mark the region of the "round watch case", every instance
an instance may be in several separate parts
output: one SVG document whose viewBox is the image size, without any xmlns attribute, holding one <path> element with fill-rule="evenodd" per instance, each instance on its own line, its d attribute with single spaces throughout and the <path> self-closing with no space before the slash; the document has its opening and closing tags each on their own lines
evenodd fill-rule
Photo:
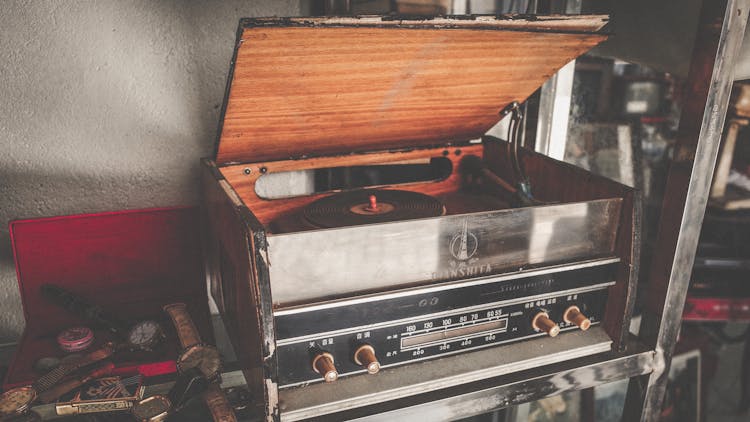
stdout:
<svg viewBox="0 0 750 422">
<path fill-rule="evenodd" d="M 162 327 L 158 322 L 151 320 L 145 320 L 137 323 L 128 331 L 127 338 L 128 347 L 129 345 L 132 349 L 150 351 L 160 343 L 164 336 Z"/>
<path fill-rule="evenodd" d="M 64 351 L 69 353 L 80 352 L 85 350 L 90 347 L 94 340 L 94 333 L 90 328 L 81 326 L 79 327 L 73 327 L 63 330 L 57 337 L 57 341 L 60 348 Z"/>
<path fill-rule="evenodd" d="M 14 415 L 18 415 L 23 413 L 30 409 L 30 405 L 37 399 L 37 392 L 33 387 L 29 386 L 19 387 L 8 390 L 0 395 L 0 417 Z"/>
<path fill-rule="evenodd" d="M 214 380 L 219 376 L 221 369 L 221 357 L 217 348 L 213 346 L 201 343 L 199 343 L 188 347 L 180 353 L 176 362 L 177 369 L 181 373 L 196 367 L 201 371 L 207 380 Z"/>
</svg>

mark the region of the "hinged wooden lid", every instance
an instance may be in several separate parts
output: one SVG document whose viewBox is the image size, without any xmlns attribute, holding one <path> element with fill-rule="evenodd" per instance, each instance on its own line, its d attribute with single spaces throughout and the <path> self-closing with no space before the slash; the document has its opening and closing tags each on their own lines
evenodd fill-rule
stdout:
<svg viewBox="0 0 750 422">
<path fill-rule="evenodd" d="M 378 18 L 300 18 L 243 20 L 230 74 L 216 153 L 216 163 L 260 162 L 292 158 L 439 144 L 478 138 L 499 120 L 499 111 L 512 101 L 523 101 L 561 67 L 606 38 L 597 32 L 607 21 L 607 16 L 580 16 L 519 18 L 478 16 L 467 19 L 389 20 Z"/>
</svg>

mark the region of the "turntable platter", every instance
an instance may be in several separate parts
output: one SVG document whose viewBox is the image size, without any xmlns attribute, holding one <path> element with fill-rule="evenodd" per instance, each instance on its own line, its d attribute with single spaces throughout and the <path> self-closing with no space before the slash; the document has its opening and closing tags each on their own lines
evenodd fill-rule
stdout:
<svg viewBox="0 0 750 422">
<path fill-rule="evenodd" d="M 305 208 L 303 213 L 306 221 L 317 227 L 328 228 L 406 220 L 411 219 L 433 217 L 445 214 L 445 208 L 442 202 L 431 196 L 415 192 L 399 190 L 382 190 L 368 189 L 336 194 L 317 200 Z"/>
</svg>

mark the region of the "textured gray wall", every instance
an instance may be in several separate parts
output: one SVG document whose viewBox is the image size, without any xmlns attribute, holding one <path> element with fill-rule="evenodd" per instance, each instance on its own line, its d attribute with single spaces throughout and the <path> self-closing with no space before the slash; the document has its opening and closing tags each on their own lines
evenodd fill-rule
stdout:
<svg viewBox="0 0 750 422">
<path fill-rule="evenodd" d="M 27 1 L 5 0 L 0 13 L 0 231 L 0 342 L 17 339 L 24 326 L 6 223 L 12 219 L 124 209 L 197 203 L 197 173 L 199 157 L 210 156 L 239 17 L 300 15 L 300 1 L 175 0 L 141 1 Z"/>
</svg>

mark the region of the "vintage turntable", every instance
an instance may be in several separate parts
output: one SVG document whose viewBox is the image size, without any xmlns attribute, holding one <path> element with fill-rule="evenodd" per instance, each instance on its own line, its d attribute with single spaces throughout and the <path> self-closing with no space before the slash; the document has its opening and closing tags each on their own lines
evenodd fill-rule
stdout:
<svg viewBox="0 0 750 422">
<path fill-rule="evenodd" d="M 521 18 L 476 16 L 468 19 L 391 20 L 383 18 L 258 19 L 242 20 L 230 73 L 215 158 L 203 161 L 209 240 L 208 261 L 212 291 L 248 380 L 267 420 L 293 420 L 324 415 L 335 418 L 396 399 L 622 347 L 632 307 L 637 251 L 634 226 L 639 220 L 638 199 L 631 188 L 484 135 L 518 101 L 523 101 L 557 69 L 606 38 L 598 33 L 607 20 L 602 16 Z M 270 198 L 259 185 L 284 172 L 323 172 L 337 167 L 434 165 L 444 171 L 423 181 L 400 184 L 382 183 L 342 192 L 319 192 L 281 198 Z"/>
</svg>

